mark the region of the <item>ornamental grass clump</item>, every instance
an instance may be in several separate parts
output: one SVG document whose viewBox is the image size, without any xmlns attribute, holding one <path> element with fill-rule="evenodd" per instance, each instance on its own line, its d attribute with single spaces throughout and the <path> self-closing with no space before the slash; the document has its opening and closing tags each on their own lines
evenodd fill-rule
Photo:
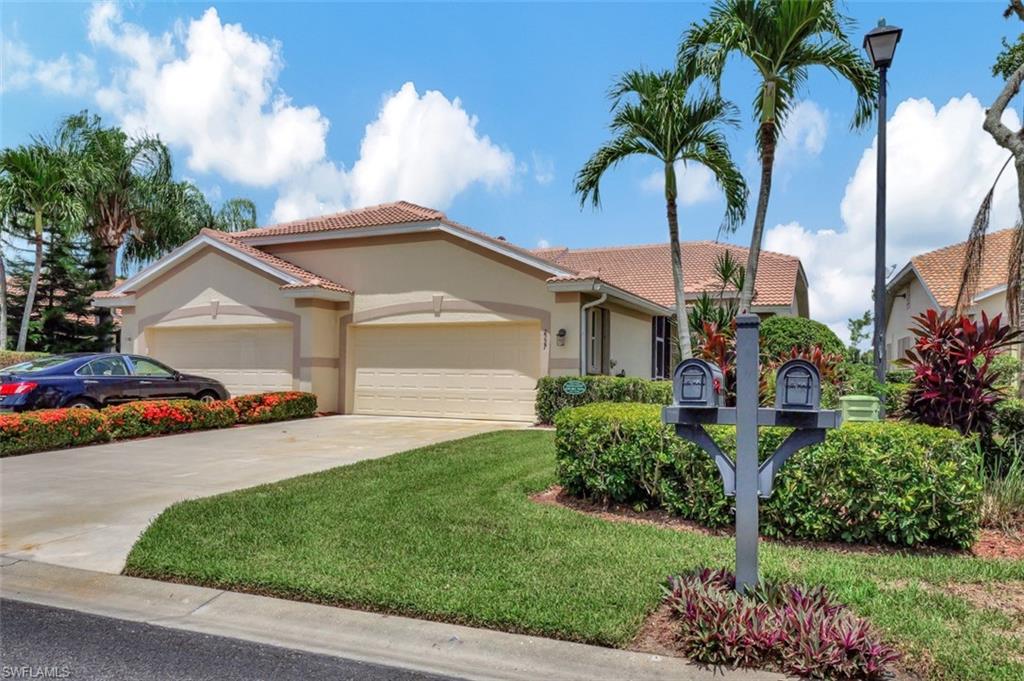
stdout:
<svg viewBox="0 0 1024 681">
<path fill-rule="evenodd" d="M 714 665 L 771 668 L 806 678 L 827 679 L 864 679 L 869 681 L 888 677 L 900 654 L 880 639 L 867 622 L 833 599 L 823 587 L 808 588 L 795 585 L 763 583 L 750 596 L 741 596 L 735 590 L 735 577 L 727 571 L 703 568 L 688 575 L 670 577 L 664 592 L 676 625 L 675 636 L 684 654 L 696 661 Z"/>
</svg>

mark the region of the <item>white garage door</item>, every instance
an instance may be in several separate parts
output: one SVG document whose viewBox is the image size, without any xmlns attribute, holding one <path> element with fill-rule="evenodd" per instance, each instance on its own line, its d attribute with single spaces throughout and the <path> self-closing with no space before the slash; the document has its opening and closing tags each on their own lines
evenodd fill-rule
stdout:
<svg viewBox="0 0 1024 681">
<path fill-rule="evenodd" d="M 290 326 L 251 326 L 247 327 L 202 327 L 150 329 L 146 331 L 150 355 L 180 371 L 214 378 L 222 382 L 233 395 L 292 389 L 292 330 Z"/>
<path fill-rule="evenodd" d="M 540 368 L 540 328 L 538 324 L 501 324 L 497 325 L 423 325 L 364 327 L 354 329 L 354 411 L 359 414 L 398 415 L 527 421 L 534 421 L 534 396 Z"/>
</svg>

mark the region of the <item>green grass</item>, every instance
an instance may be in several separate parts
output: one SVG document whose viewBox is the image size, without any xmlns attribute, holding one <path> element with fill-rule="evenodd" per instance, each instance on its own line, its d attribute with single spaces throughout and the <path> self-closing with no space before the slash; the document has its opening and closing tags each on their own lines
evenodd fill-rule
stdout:
<svg viewBox="0 0 1024 681">
<path fill-rule="evenodd" d="M 527 496 L 554 483 L 554 455 L 551 431 L 509 431 L 482 435 L 224 495 L 179 503 L 164 512 L 142 536 L 127 559 L 127 573 L 417 616 L 614 646 L 628 645 L 646 616 L 658 605 L 665 576 L 700 565 L 732 566 L 733 540 L 595 519 L 567 509 L 535 504 Z M 848 554 L 767 543 L 762 550 L 762 573 L 767 578 L 826 584 L 839 598 L 870 619 L 907 654 L 912 664 L 935 679 L 1019 680 L 1024 677 L 1024 640 L 1014 635 L 1024 624 L 998 612 L 980 609 L 942 589 L 948 583 L 1024 580 L 1024 561 L 992 561 L 950 556 Z"/>
</svg>

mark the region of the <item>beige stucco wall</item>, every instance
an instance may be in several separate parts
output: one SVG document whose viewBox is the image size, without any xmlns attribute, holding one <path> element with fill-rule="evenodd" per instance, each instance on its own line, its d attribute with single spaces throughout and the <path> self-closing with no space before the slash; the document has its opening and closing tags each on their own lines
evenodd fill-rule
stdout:
<svg viewBox="0 0 1024 681">
<path fill-rule="evenodd" d="M 504 258 L 491 256 L 439 236 L 430 235 L 404 239 L 375 239 L 322 241 L 268 246 L 264 249 L 305 268 L 345 284 L 356 292 L 349 324 L 397 324 L 488 323 L 541 319 L 539 338 L 543 373 L 578 373 L 579 296 L 557 296 L 546 288 L 548 274 Z M 557 346 L 554 335 L 563 327 L 567 331 L 565 346 Z M 351 349 L 347 347 L 345 354 L 348 364 L 353 360 Z"/>
<path fill-rule="evenodd" d="M 624 371 L 627 376 L 651 378 L 651 341 L 652 327 L 651 316 L 632 311 L 615 305 L 609 305 L 610 319 L 611 340 L 609 358 L 616 363 L 610 373 L 614 375 Z"/>
<path fill-rule="evenodd" d="M 894 361 L 899 358 L 898 348 L 900 339 L 910 339 L 914 337 L 909 329 L 912 325 L 912 318 L 935 306 L 934 300 L 915 275 L 909 279 L 909 283 L 894 292 L 892 307 L 889 311 L 886 326 L 886 356 L 892 368 Z"/>
</svg>

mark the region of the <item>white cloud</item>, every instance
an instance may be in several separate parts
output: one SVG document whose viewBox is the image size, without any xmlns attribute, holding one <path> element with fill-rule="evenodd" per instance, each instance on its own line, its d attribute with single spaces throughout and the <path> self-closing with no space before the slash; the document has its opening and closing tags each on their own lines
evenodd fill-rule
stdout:
<svg viewBox="0 0 1024 681">
<path fill-rule="evenodd" d="M 803 156 L 816 157 L 823 151 L 828 131 L 828 123 L 827 112 L 811 100 L 802 100 L 795 105 L 790 112 L 776 152 L 777 163 L 785 163 Z"/>
<path fill-rule="evenodd" d="M 119 57 L 112 79 L 95 93 L 100 108 L 113 114 L 127 130 L 155 133 L 174 147 L 184 149 L 190 171 L 216 174 L 243 185 L 278 188 L 279 194 L 272 218 L 284 220 L 402 198 L 444 209 L 458 194 L 477 182 L 490 189 L 508 189 L 516 172 L 515 156 L 477 131 L 478 119 L 464 109 L 460 100 L 430 89 L 420 95 L 411 81 L 384 98 L 378 117 L 366 127 L 359 156 L 350 169 L 326 157 L 329 121 L 316 106 L 299 106 L 277 87 L 283 63 L 281 43 L 248 34 L 240 24 L 223 24 L 215 8 L 208 8 L 199 18 L 178 22 L 174 31 L 157 35 L 125 20 L 118 5 L 102 1 L 91 6 L 87 33 L 92 44 Z"/>
<path fill-rule="evenodd" d="M 539 184 L 544 185 L 550 184 L 554 179 L 555 175 L 554 170 L 554 161 L 550 157 L 542 156 L 536 152 L 532 152 L 533 172 L 535 181 Z"/>
<path fill-rule="evenodd" d="M 926 99 L 909 99 L 899 104 L 888 123 L 887 265 L 902 266 L 915 254 L 964 240 L 980 203 L 1008 155 L 981 129 L 985 107 L 970 94 L 952 99 L 939 109 Z M 765 233 L 764 248 L 801 256 L 810 281 L 810 314 L 838 329 L 845 329 L 845 320 L 872 307 L 877 140 L 865 151 L 846 189 L 840 208 L 844 229 L 809 229 L 797 223 L 780 224 Z M 1011 174 L 1004 174 L 995 196 L 992 219 L 993 230 L 1011 225 L 1015 214 L 1015 185 Z M 1011 112 L 1006 121 L 1014 130 L 1021 127 L 1017 115 Z"/>
<path fill-rule="evenodd" d="M 94 90 L 97 82 L 95 64 L 92 59 L 84 55 L 69 56 L 64 54 L 53 60 L 35 58 L 23 43 L 10 39 L 4 39 L 0 51 L 0 60 L 2 64 L 0 71 L 0 92 L 4 92 L 38 86 L 43 89 L 60 95 L 82 95 Z"/>
<path fill-rule="evenodd" d="M 543 249 L 550 248 L 551 244 L 547 239 L 541 238 L 543 239 L 538 240 L 537 244 L 537 248 Z"/>
<path fill-rule="evenodd" d="M 684 164 L 678 161 L 675 166 L 677 177 L 678 200 L 681 205 L 688 206 L 713 200 L 720 196 L 720 191 L 715 183 L 713 173 L 706 167 L 700 164 L 694 163 Z M 660 194 L 664 192 L 664 171 L 659 169 L 653 172 L 641 180 L 641 188 L 647 192 Z"/>
</svg>

